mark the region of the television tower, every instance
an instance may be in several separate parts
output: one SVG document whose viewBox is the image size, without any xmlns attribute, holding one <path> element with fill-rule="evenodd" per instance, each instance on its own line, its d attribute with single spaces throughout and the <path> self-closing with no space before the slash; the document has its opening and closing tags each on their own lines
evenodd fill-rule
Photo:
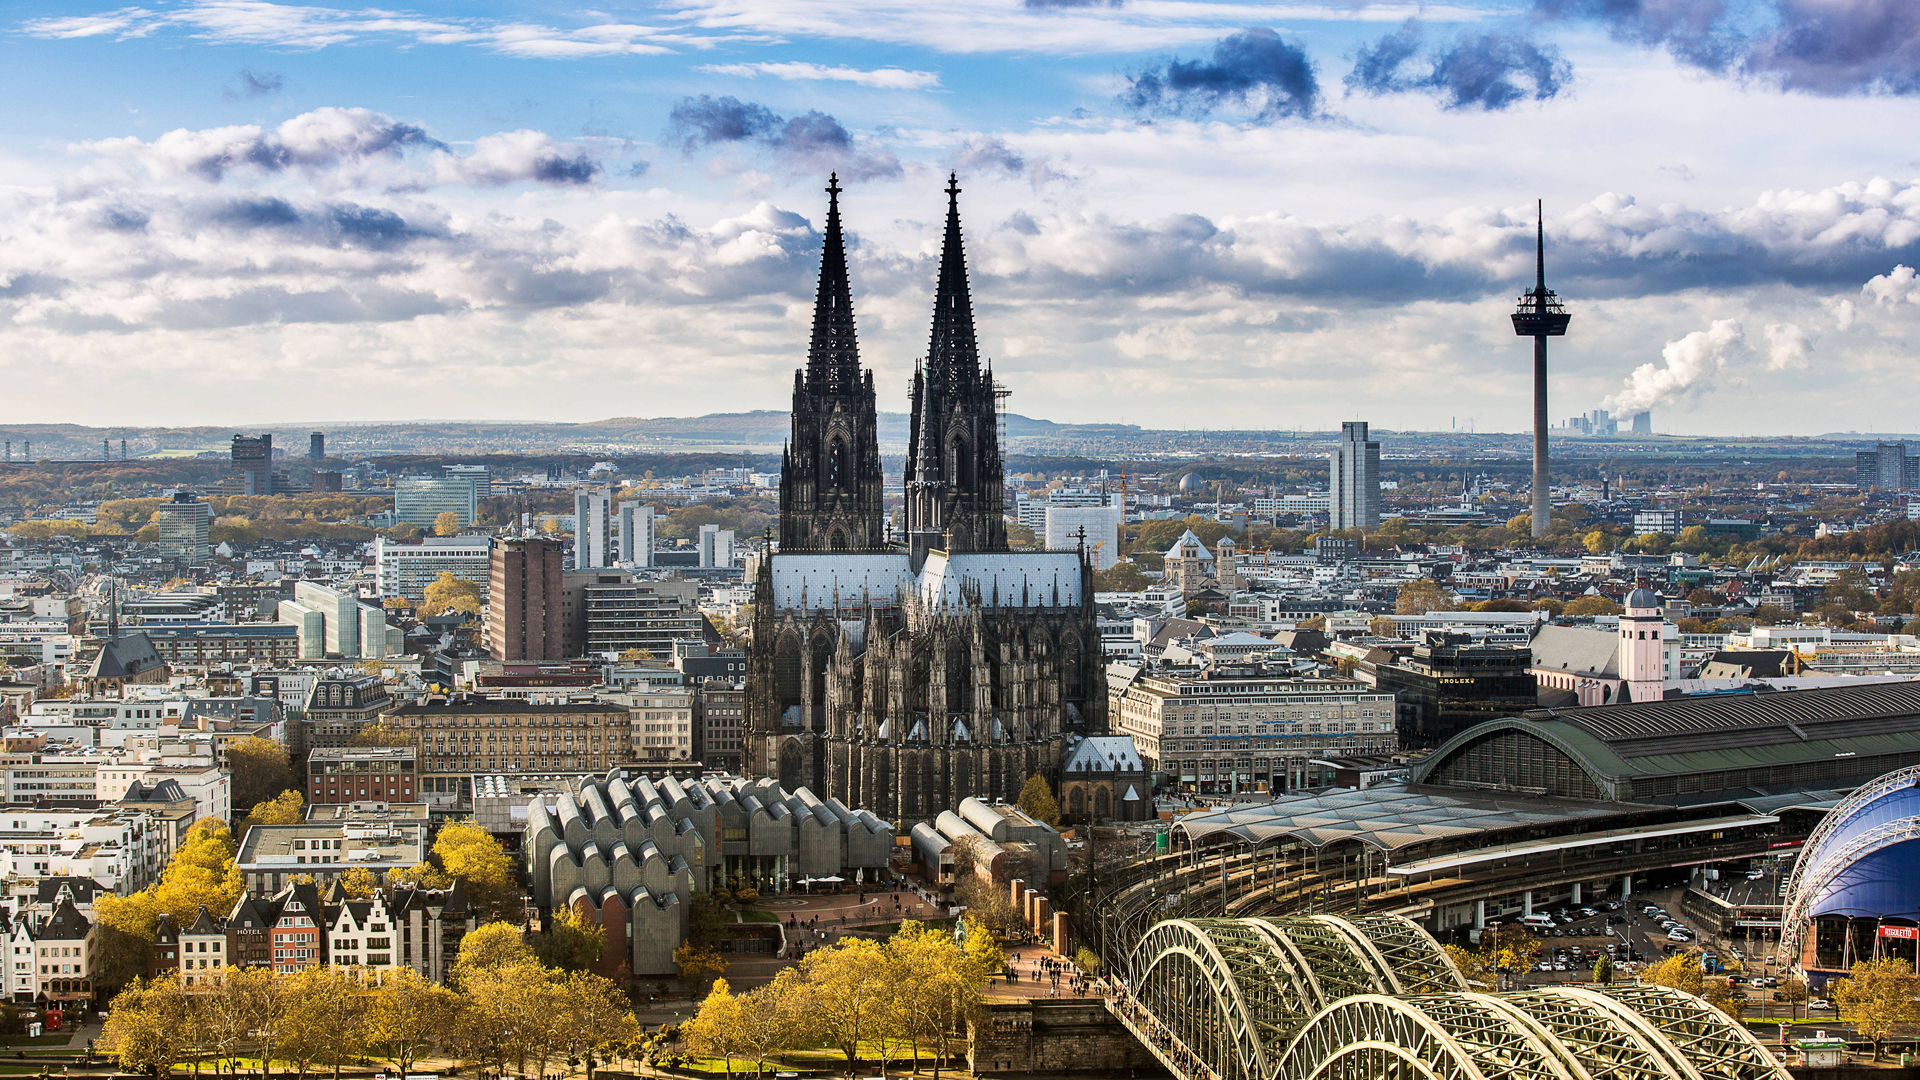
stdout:
<svg viewBox="0 0 1920 1080">
<path fill-rule="evenodd" d="M 1570 318 L 1556 294 L 1545 286 L 1543 210 L 1537 201 L 1536 254 L 1536 286 L 1521 296 L 1511 318 L 1517 336 L 1534 338 L 1533 481 L 1531 516 L 1531 535 L 1537 539 L 1547 533 L 1550 520 L 1548 449 L 1547 374 L 1547 337 L 1565 335 Z"/>
</svg>

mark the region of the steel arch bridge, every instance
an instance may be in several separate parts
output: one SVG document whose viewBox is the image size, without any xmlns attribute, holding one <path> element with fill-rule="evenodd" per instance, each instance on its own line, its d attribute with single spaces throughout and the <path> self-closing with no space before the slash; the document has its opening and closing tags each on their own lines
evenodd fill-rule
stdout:
<svg viewBox="0 0 1920 1080">
<path fill-rule="evenodd" d="M 1130 989 L 1111 1000 L 1111 1009 L 1180 1080 L 1786 1080 L 1787 1073 L 1747 1030 L 1697 997 L 1657 986 L 1561 987 L 1498 995 L 1471 992 L 1438 943 L 1412 922 L 1396 916 L 1170 920 L 1154 926 L 1135 949 Z"/>
</svg>

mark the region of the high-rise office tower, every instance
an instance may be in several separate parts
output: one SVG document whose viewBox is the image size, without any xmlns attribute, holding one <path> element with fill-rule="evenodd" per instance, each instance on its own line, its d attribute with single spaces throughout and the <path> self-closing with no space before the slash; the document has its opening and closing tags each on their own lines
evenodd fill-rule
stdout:
<svg viewBox="0 0 1920 1080">
<path fill-rule="evenodd" d="M 309 459 L 313 461 L 324 460 L 326 456 L 325 445 L 325 436 L 323 432 L 311 432 L 309 446 Z"/>
<path fill-rule="evenodd" d="M 498 661 L 541 661 L 562 659 L 564 637 L 562 543 L 548 538 L 510 538 L 492 548 L 486 629 L 489 654 Z"/>
<path fill-rule="evenodd" d="M 255 437 L 234 435 L 231 447 L 231 463 L 234 473 L 245 479 L 244 494 L 273 495 L 272 466 L 272 438 L 271 433 Z"/>
<path fill-rule="evenodd" d="M 1334 454 L 1330 455 L 1330 528 L 1334 530 L 1376 528 L 1380 519 L 1379 473 L 1380 443 L 1368 439 L 1369 430 L 1367 422 L 1344 422 L 1342 426 L 1340 443 Z"/>
<path fill-rule="evenodd" d="M 209 540 L 211 516 L 210 506 L 189 492 L 182 491 L 174 494 L 170 500 L 156 508 L 153 517 L 158 533 L 157 541 L 161 558 L 181 560 L 190 566 L 204 566 L 210 562 Z"/>
<path fill-rule="evenodd" d="M 481 465 L 449 464 L 442 467 L 444 476 L 449 479 L 461 479 L 470 480 L 474 485 L 476 499 L 486 499 L 492 496 L 490 466 Z"/>
<path fill-rule="evenodd" d="M 1537 538 L 1546 535 L 1550 522 L 1550 479 L 1548 459 L 1547 380 L 1547 337 L 1565 335 L 1570 318 L 1556 294 L 1546 288 L 1544 277 L 1544 239 L 1543 214 L 1537 204 L 1536 261 L 1536 287 L 1521 296 L 1511 319 L 1517 336 L 1534 337 L 1534 410 L 1533 483 L 1531 514 L 1531 535 Z"/>
<path fill-rule="evenodd" d="M 703 568 L 726 568 L 733 564 L 734 532 L 714 524 L 700 525 L 698 534 L 699 566 Z"/>
<path fill-rule="evenodd" d="M 653 506 L 643 502 L 629 500 L 619 502 L 616 507 L 617 534 L 620 565 L 630 568 L 645 568 L 653 565 L 653 551 L 655 540 L 655 515 Z"/>
<path fill-rule="evenodd" d="M 609 568 L 613 566 L 613 528 L 610 491 L 604 488 L 594 489 L 582 489 L 576 492 L 574 570 Z"/>
</svg>

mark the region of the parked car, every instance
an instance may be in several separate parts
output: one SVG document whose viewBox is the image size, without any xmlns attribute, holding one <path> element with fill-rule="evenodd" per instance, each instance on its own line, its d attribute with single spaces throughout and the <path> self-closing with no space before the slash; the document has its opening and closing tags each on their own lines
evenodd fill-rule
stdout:
<svg viewBox="0 0 1920 1080">
<path fill-rule="evenodd" d="M 1690 940 L 1690 936 L 1683 931 L 1679 930 L 1671 930 L 1667 935 L 1667 939 L 1671 942 L 1685 942 Z"/>
</svg>

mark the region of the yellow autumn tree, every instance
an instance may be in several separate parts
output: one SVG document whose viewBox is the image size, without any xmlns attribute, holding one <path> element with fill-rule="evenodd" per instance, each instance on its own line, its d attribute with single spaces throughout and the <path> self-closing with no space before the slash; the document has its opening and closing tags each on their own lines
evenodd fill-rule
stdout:
<svg viewBox="0 0 1920 1080">
<path fill-rule="evenodd" d="M 482 591 L 477 584 L 458 577 L 449 571 L 443 571 L 435 580 L 427 585 L 418 612 L 424 616 L 439 615 L 455 612 L 474 614 L 482 610 Z"/>
<path fill-rule="evenodd" d="M 305 820 L 305 803 L 301 792 L 289 788 L 273 798 L 254 806 L 245 821 L 245 825 L 288 825 L 299 824 Z"/>
</svg>

